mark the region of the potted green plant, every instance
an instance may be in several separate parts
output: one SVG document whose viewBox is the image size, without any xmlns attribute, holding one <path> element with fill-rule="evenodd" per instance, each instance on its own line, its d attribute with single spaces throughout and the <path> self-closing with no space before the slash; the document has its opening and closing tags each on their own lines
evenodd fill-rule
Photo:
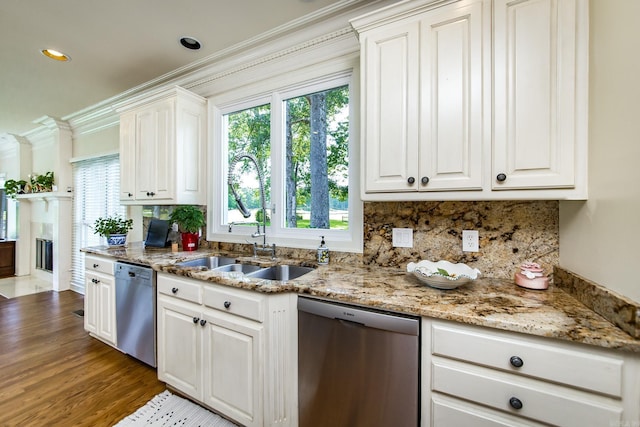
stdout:
<svg viewBox="0 0 640 427">
<path fill-rule="evenodd" d="M 99 235 L 106 237 L 109 246 L 123 246 L 126 242 L 126 238 L 127 232 L 133 228 L 133 219 L 125 219 L 118 215 L 112 215 L 114 216 L 101 217 L 96 220 L 94 224 L 94 232 Z"/>
<path fill-rule="evenodd" d="M 32 192 L 36 193 L 43 192 L 51 192 L 53 188 L 54 180 L 54 172 L 50 171 L 42 175 L 38 174 L 34 174 L 30 177 L 30 181 Z"/>
<path fill-rule="evenodd" d="M 5 181 L 5 192 L 8 197 L 15 199 L 17 194 L 24 194 L 27 183 L 25 180 L 16 180 L 10 179 Z"/>
<path fill-rule="evenodd" d="M 187 251 L 198 250 L 198 241 L 200 234 L 200 230 L 205 224 L 204 214 L 197 206 L 187 205 L 181 205 L 174 208 L 169 217 L 170 221 L 177 223 L 179 229 L 182 234 L 182 246 L 183 250 Z"/>
</svg>

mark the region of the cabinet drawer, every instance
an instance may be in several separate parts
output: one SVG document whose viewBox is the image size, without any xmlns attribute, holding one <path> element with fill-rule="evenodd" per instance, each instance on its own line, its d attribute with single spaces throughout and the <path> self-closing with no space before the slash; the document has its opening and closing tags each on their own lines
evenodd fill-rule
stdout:
<svg viewBox="0 0 640 427">
<path fill-rule="evenodd" d="M 431 390 L 454 396 L 511 414 L 553 425 L 571 427 L 620 425 L 622 417 L 622 406 L 608 398 L 574 390 L 569 388 L 525 378 L 512 374 L 441 358 L 433 358 L 431 366 Z M 511 403 L 512 399 L 516 399 L 522 406 L 517 410 Z"/>
<path fill-rule="evenodd" d="M 85 255 L 85 269 L 110 275 L 114 275 L 114 264 L 115 264 L 113 260 L 101 257 L 97 257 L 88 255 Z"/>
<path fill-rule="evenodd" d="M 224 287 L 209 285 L 205 285 L 204 290 L 204 304 L 209 307 L 260 322 L 264 321 L 264 308 L 265 302 L 264 297 L 256 292 L 250 292 Z"/>
<path fill-rule="evenodd" d="M 202 304 L 202 292 L 201 294 L 202 284 L 197 282 L 186 279 L 162 275 L 158 275 L 157 284 L 157 289 L 159 293 L 195 303 Z"/>
<path fill-rule="evenodd" d="M 543 425 L 536 422 L 524 419 L 520 417 L 507 414 L 444 395 L 433 393 L 431 400 L 431 426 L 444 427 L 458 427 L 462 426 L 477 427 L 542 427 Z"/>
<path fill-rule="evenodd" d="M 559 342 L 554 342 L 554 346 L 542 343 L 534 337 L 519 336 L 517 340 L 509 335 L 513 334 L 482 330 L 474 327 L 434 323 L 432 327 L 432 354 L 461 360 L 510 372 L 550 381 L 621 398 L 622 385 L 623 360 L 612 355 L 595 354 L 595 350 L 588 353 L 575 350 L 572 346 Z"/>
</svg>

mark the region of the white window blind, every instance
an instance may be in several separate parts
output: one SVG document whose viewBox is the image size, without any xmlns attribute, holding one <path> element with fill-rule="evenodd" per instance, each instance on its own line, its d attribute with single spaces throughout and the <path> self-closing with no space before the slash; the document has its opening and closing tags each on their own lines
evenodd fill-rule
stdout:
<svg viewBox="0 0 640 427">
<path fill-rule="evenodd" d="M 73 166 L 74 192 L 73 207 L 72 277 L 72 285 L 77 289 L 84 289 L 84 254 L 79 250 L 84 247 L 105 244 L 103 237 L 94 234 L 92 227 L 96 219 L 104 216 L 118 214 L 126 216 L 126 208 L 120 205 L 119 197 L 120 177 L 119 156 L 115 154 L 76 162 Z"/>
</svg>

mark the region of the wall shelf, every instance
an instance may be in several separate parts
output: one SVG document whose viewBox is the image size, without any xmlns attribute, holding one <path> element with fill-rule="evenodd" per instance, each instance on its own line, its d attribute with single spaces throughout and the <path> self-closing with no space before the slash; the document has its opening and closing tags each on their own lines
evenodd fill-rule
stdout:
<svg viewBox="0 0 640 427">
<path fill-rule="evenodd" d="M 39 201 L 64 200 L 68 199 L 72 199 L 72 193 L 50 192 L 42 192 L 40 193 L 36 193 L 20 194 L 16 195 L 16 200 Z"/>
<path fill-rule="evenodd" d="M 72 193 L 50 192 L 42 192 L 40 193 L 34 193 L 22 194 L 16 195 L 16 201 L 40 202 L 45 202 L 45 211 L 49 211 L 49 202 L 53 202 L 72 201 Z"/>
</svg>

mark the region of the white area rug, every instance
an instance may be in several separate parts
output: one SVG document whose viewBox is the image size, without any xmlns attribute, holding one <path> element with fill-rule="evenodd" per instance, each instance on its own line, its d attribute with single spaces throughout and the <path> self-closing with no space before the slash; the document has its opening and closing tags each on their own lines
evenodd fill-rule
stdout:
<svg viewBox="0 0 640 427">
<path fill-rule="evenodd" d="M 225 419 L 183 398 L 173 394 L 168 391 L 165 391 L 157 395 L 146 404 L 134 413 L 128 416 L 119 422 L 115 427 L 133 427 L 150 426 L 157 427 L 172 426 L 195 427 L 236 427 L 236 425 Z"/>
</svg>

